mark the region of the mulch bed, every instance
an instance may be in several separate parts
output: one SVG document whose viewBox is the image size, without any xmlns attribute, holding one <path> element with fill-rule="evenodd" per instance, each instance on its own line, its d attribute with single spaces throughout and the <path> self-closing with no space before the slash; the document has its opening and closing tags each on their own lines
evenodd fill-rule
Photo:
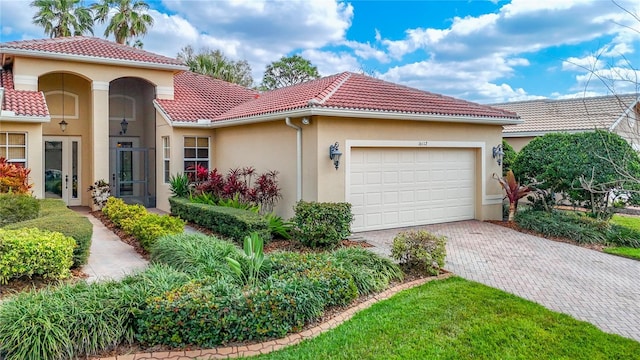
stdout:
<svg viewBox="0 0 640 360">
<path fill-rule="evenodd" d="M 570 239 L 550 236 L 530 230 L 522 228 L 514 222 L 503 221 L 497 220 L 484 220 L 486 222 L 505 227 L 519 232 L 544 238 L 554 241 L 561 242 L 594 250 L 602 252 L 605 246 L 601 244 L 585 244 L 579 243 Z"/>
</svg>

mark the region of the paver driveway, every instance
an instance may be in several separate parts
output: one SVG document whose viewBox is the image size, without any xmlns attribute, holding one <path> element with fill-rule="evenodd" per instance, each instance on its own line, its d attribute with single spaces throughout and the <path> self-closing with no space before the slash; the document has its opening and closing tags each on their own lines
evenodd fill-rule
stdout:
<svg viewBox="0 0 640 360">
<path fill-rule="evenodd" d="M 482 283 L 511 293 L 543 305 L 550 309 L 568 314 L 578 319 L 590 322 L 606 332 L 614 333 L 640 341 L 640 262 L 603 253 L 522 233 L 500 226 L 478 221 L 465 221 L 452 223 L 422 226 L 412 229 L 423 229 L 448 237 L 446 269 L 464 278 Z M 389 255 L 393 237 L 405 228 L 360 233 L 356 234 L 375 246 L 374 251 Z"/>
</svg>

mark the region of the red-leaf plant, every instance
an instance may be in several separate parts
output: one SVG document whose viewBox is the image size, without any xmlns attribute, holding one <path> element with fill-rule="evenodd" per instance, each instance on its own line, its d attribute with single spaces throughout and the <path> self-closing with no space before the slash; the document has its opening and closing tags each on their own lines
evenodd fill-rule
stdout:
<svg viewBox="0 0 640 360">
<path fill-rule="evenodd" d="M 0 157 L 0 193 L 6 193 L 10 192 L 22 194 L 29 194 L 33 184 L 29 184 L 29 179 L 30 169 L 8 162 L 4 157 Z"/>
<path fill-rule="evenodd" d="M 513 171 L 509 170 L 504 177 L 498 177 L 495 173 L 493 176 L 500 184 L 506 193 L 506 197 L 509 201 L 509 212 L 508 221 L 513 223 L 519 199 L 528 195 L 532 191 L 530 187 L 521 185 L 516 181 Z"/>
</svg>

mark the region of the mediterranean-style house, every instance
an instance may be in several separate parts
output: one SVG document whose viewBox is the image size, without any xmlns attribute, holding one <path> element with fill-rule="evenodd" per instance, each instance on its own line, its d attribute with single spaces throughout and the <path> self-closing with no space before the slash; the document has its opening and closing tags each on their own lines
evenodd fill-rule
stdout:
<svg viewBox="0 0 640 360">
<path fill-rule="evenodd" d="M 503 137 L 516 151 L 520 151 L 523 147 L 536 137 L 549 133 L 558 132 L 572 133 L 590 131 L 601 129 L 611 131 L 625 138 L 635 150 L 640 151 L 640 128 L 636 120 L 640 118 L 640 108 L 638 94 L 626 94 L 622 95 L 616 95 L 557 100 L 551 100 L 547 99 L 495 104 L 491 106 L 517 113 L 525 123 L 504 126 Z"/>
<path fill-rule="evenodd" d="M 493 149 L 501 143 L 503 125 L 522 123 L 515 113 L 394 84 L 360 74 L 346 72 L 263 93 L 190 72 L 180 61 L 94 37 L 70 37 L 1 43 L 0 124 L 0 155 L 32 169 L 35 197 L 60 197 L 69 205 L 92 205 L 87 187 L 100 178 L 109 182 L 116 197 L 169 211 L 169 177 L 198 164 L 225 172 L 230 168 L 253 166 L 259 171 L 278 170 L 283 196 L 275 210 L 285 218 L 293 215 L 293 207 L 298 200 L 351 203 L 355 219 L 352 230 L 359 231 L 470 219 L 501 219 L 502 190 L 491 174 L 502 172 Z"/>
</svg>

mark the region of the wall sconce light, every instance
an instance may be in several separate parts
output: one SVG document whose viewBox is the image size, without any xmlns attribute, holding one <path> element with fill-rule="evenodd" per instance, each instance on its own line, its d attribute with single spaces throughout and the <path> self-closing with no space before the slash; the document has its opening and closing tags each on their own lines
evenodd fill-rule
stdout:
<svg viewBox="0 0 640 360">
<path fill-rule="evenodd" d="M 128 128 L 128 123 L 124 117 L 123 119 L 120 123 L 121 128 L 120 135 L 125 135 Z"/>
<path fill-rule="evenodd" d="M 502 146 L 502 144 L 499 145 L 492 148 L 492 155 L 494 159 L 496 159 L 498 165 L 501 166 L 502 164 L 504 153 Z"/>
<path fill-rule="evenodd" d="M 330 145 L 329 152 L 329 156 L 331 160 L 332 160 L 336 170 L 339 168 L 340 158 L 342 154 L 339 150 L 339 144 L 338 142 L 334 143 L 336 144 Z"/>
<path fill-rule="evenodd" d="M 65 132 L 66 129 L 68 124 L 64 119 L 58 123 L 62 132 Z"/>
<path fill-rule="evenodd" d="M 307 125 L 311 124 L 310 123 L 310 119 L 306 117 L 303 117 L 302 120 L 302 124 Z"/>
</svg>

